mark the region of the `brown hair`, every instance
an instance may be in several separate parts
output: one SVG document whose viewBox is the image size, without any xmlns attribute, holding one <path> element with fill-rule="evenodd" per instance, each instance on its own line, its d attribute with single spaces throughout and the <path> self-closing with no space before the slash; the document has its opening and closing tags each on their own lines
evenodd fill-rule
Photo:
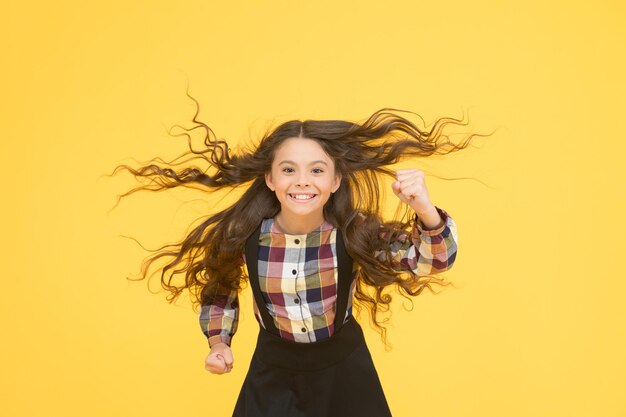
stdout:
<svg viewBox="0 0 626 417">
<path fill-rule="evenodd" d="M 422 130 L 405 118 L 392 112 L 403 112 L 397 109 L 384 108 L 376 112 L 361 124 L 340 120 L 290 120 L 265 133 L 255 149 L 233 154 L 226 141 L 216 139 L 210 127 L 196 119 L 199 109 L 199 103 L 186 93 L 196 104 L 196 113 L 192 120 L 196 126 L 177 136 L 191 137 L 190 132 L 199 128 L 205 129 L 204 143 L 207 148 L 197 151 L 192 148 L 180 157 L 192 153 L 196 155 L 183 162 L 195 160 L 209 164 L 214 173 L 195 165 L 177 170 L 152 163 L 135 169 L 124 164 L 116 167 L 113 173 L 125 168 L 136 177 L 150 177 L 152 191 L 158 191 L 179 186 L 217 190 L 227 187 L 247 187 L 241 198 L 229 207 L 209 216 L 196 227 L 179 243 L 166 245 L 152 251 L 157 253 L 149 257 L 142 266 L 143 278 L 151 263 L 164 256 L 174 258 L 161 270 L 162 287 L 170 292 L 167 299 L 171 304 L 186 287 L 192 296 L 193 308 L 210 303 L 219 286 L 234 291 L 241 291 L 249 278 L 244 270 L 242 257 L 245 242 L 263 219 L 275 216 L 280 210 L 280 202 L 264 182 L 264 173 L 270 172 L 276 149 L 285 140 L 294 136 L 316 140 L 334 161 L 336 171 L 342 174 L 341 184 L 324 206 L 323 213 L 326 220 L 344 232 L 346 249 L 360 267 L 355 294 L 355 305 L 360 313 L 362 306 L 369 308 L 372 320 L 386 344 L 386 330 L 377 319 L 377 314 L 388 312 L 392 297 L 385 289 L 396 287 L 405 298 L 418 295 L 426 288 L 432 291 L 431 284 L 449 285 L 444 279 L 433 275 L 419 276 L 409 269 L 400 269 L 389 260 L 389 243 L 408 232 L 412 217 L 406 204 L 404 214 L 400 218 L 398 209 L 393 221 L 384 221 L 380 212 L 380 174 L 395 177 L 394 171 L 385 167 L 407 158 L 447 154 L 468 147 L 473 136 L 489 136 L 470 134 L 459 144 L 453 144 L 443 130 L 448 125 L 468 125 L 461 120 L 446 117 L 436 120 L 429 130 Z M 173 275 L 185 272 L 185 283 L 173 284 Z M 118 197 L 118 203 L 121 198 L 147 187 L 137 187 Z M 382 250 L 386 258 L 374 257 L 374 252 Z M 178 166 L 176 159 L 167 165 Z"/>
</svg>

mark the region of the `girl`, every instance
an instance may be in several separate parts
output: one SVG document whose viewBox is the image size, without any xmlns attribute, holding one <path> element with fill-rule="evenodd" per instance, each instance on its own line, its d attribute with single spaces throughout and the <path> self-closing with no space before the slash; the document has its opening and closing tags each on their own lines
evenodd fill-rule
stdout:
<svg viewBox="0 0 626 417">
<path fill-rule="evenodd" d="M 385 167 L 407 157 L 449 153 L 467 147 L 473 135 L 457 146 L 442 132 L 446 125 L 464 125 L 460 120 L 445 118 L 437 120 L 429 131 L 423 131 L 405 118 L 382 109 L 361 124 L 337 120 L 287 121 L 265 135 L 256 148 L 232 155 L 226 141 L 211 139 L 212 129 L 197 120 L 198 108 L 193 120 L 206 130 L 206 149 L 194 152 L 195 158 L 210 164 L 206 170 L 194 166 L 177 171 L 152 164 L 136 169 L 122 165 L 136 176 L 156 178 L 160 189 L 199 185 L 213 189 L 248 185 L 240 199 L 226 209 L 208 217 L 171 251 L 159 252 L 148 260 L 146 266 L 163 255 L 175 258 L 162 269 L 162 286 L 172 293 L 170 303 L 186 288 L 194 295 L 194 307 L 200 305 L 199 322 L 211 350 L 205 360 L 206 370 L 217 375 L 233 371 L 234 361 L 231 343 L 237 329 L 239 315 L 238 294 L 248 281 L 252 286 L 254 316 L 260 326 L 255 349 L 232 416 L 253 416 L 391 416 L 390 410 L 361 329 L 352 312 L 353 305 L 369 308 L 373 322 L 384 337 L 385 330 L 377 320 L 377 313 L 388 311 L 392 297 L 383 291 L 396 288 L 403 297 L 418 295 L 432 284 L 449 285 L 435 275 L 451 268 L 456 258 L 458 240 L 455 222 L 449 214 L 431 201 L 422 171 L 416 168 L 392 171 Z M 383 221 L 380 212 L 379 174 L 393 176 L 392 190 L 404 209 L 403 220 Z M 184 283 L 176 285 L 164 274 L 184 259 L 187 265 L 173 272 L 186 272 Z"/>
</svg>

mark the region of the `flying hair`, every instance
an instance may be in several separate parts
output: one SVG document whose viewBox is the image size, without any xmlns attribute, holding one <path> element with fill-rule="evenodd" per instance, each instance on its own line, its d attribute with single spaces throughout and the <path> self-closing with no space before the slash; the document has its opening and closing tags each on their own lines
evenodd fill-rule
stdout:
<svg viewBox="0 0 626 417">
<path fill-rule="evenodd" d="M 186 93 L 196 104 L 196 112 L 192 120 L 195 125 L 190 130 L 175 124 L 184 132 L 172 136 L 187 136 L 190 150 L 170 162 L 155 158 L 145 165 L 135 168 L 125 164 L 117 165 L 112 175 L 125 168 L 138 179 L 144 177 L 150 180 L 150 185 L 135 188 L 119 196 L 118 200 L 140 190 L 160 191 L 176 187 L 186 187 L 213 192 L 227 188 L 243 190 L 241 197 L 227 208 L 208 215 L 179 242 L 158 247 L 142 264 L 142 275 L 138 280 L 144 279 L 152 263 L 162 257 L 171 259 L 161 270 L 161 286 L 169 292 L 167 299 L 171 304 L 186 288 L 191 296 L 194 312 L 202 304 L 210 303 L 232 291 L 241 291 L 249 282 L 242 257 L 246 240 L 264 219 L 275 216 L 280 210 L 280 204 L 274 192 L 267 187 L 264 176 L 271 168 L 276 151 L 284 140 L 295 137 L 314 139 L 334 161 L 336 171 L 342 174 L 341 185 L 330 197 L 323 209 L 324 219 L 343 232 L 346 250 L 359 266 L 354 305 L 359 313 L 363 307 L 369 311 L 372 322 L 386 344 L 386 329 L 376 317 L 389 311 L 392 289 L 412 302 L 409 296 L 417 296 L 426 288 L 434 292 L 432 285 L 446 286 L 451 283 L 436 274 L 419 276 L 409 269 L 401 267 L 390 258 L 389 242 L 407 239 L 414 214 L 408 205 L 404 204 L 404 213 L 397 210 L 393 220 L 384 220 L 381 211 L 381 185 L 385 176 L 396 177 L 389 166 L 407 159 L 449 154 L 468 147 L 473 138 L 487 135 L 469 134 L 459 143 L 452 142 L 446 129 L 456 126 L 467 126 L 469 121 L 447 117 L 439 118 L 428 128 L 420 128 L 399 113 L 415 113 L 387 107 L 378 110 L 361 123 L 339 120 L 289 120 L 266 132 L 255 146 L 234 153 L 225 140 L 219 140 L 209 126 L 198 120 L 199 102 Z M 203 149 L 193 150 L 191 137 L 198 128 L 203 132 Z M 184 282 L 174 282 L 176 274 L 184 274 Z"/>
</svg>

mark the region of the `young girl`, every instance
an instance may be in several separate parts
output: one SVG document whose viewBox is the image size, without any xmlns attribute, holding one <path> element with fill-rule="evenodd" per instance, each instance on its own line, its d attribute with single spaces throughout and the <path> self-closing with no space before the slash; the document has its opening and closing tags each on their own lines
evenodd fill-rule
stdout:
<svg viewBox="0 0 626 417">
<path fill-rule="evenodd" d="M 438 119 L 429 131 L 422 131 L 407 119 L 382 109 L 361 124 L 337 120 L 287 121 L 263 137 L 256 148 L 234 155 L 225 141 L 211 139 L 211 129 L 194 118 L 207 132 L 204 151 L 194 151 L 196 158 L 209 163 L 209 169 L 193 167 L 178 171 L 153 164 L 137 169 L 122 165 L 135 175 L 157 178 L 162 188 L 199 185 L 213 189 L 248 185 L 238 202 L 204 220 L 172 251 L 161 252 L 148 260 L 148 264 L 164 255 L 175 259 L 162 269 L 162 286 L 172 292 L 171 302 L 186 288 L 196 296 L 194 307 L 200 304 L 199 322 L 210 349 L 204 367 L 211 373 L 222 374 L 233 370 L 234 357 L 231 343 L 237 329 L 239 315 L 238 294 L 247 280 L 252 286 L 254 316 L 260 327 L 254 352 L 232 416 L 343 416 L 391 416 L 390 410 L 361 329 L 352 314 L 353 300 L 358 309 L 368 306 L 373 323 L 385 334 L 376 313 L 388 311 L 392 297 L 383 291 L 396 288 L 403 297 L 418 295 L 431 284 L 448 285 L 435 275 L 451 268 L 456 258 L 458 241 L 456 225 L 451 216 L 431 201 L 422 171 L 416 168 L 391 171 L 385 167 L 405 158 L 444 154 L 465 148 L 474 134 L 458 145 L 452 144 L 442 130 L 447 124 L 462 125 L 461 121 L 449 118 Z M 383 221 L 380 212 L 380 174 L 393 176 L 392 190 L 404 209 L 404 220 Z M 173 272 L 185 272 L 185 282 L 175 286 L 165 273 L 186 258 L 187 265 Z"/>
</svg>

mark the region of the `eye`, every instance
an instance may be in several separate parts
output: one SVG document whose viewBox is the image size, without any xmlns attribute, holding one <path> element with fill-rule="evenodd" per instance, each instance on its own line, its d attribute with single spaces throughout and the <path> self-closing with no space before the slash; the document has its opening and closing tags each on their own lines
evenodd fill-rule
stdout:
<svg viewBox="0 0 626 417">
<path fill-rule="evenodd" d="M 293 172 L 293 168 L 287 167 L 286 167 L 282 169 L 282 172 Z M 311 171 L 314 171 L 316 173 L 323 173 L 324 171 L 323 169 L 319 168 L 315 168 Z M 287 171 L 288 170 L 290 171 Z"/>
</svg>

